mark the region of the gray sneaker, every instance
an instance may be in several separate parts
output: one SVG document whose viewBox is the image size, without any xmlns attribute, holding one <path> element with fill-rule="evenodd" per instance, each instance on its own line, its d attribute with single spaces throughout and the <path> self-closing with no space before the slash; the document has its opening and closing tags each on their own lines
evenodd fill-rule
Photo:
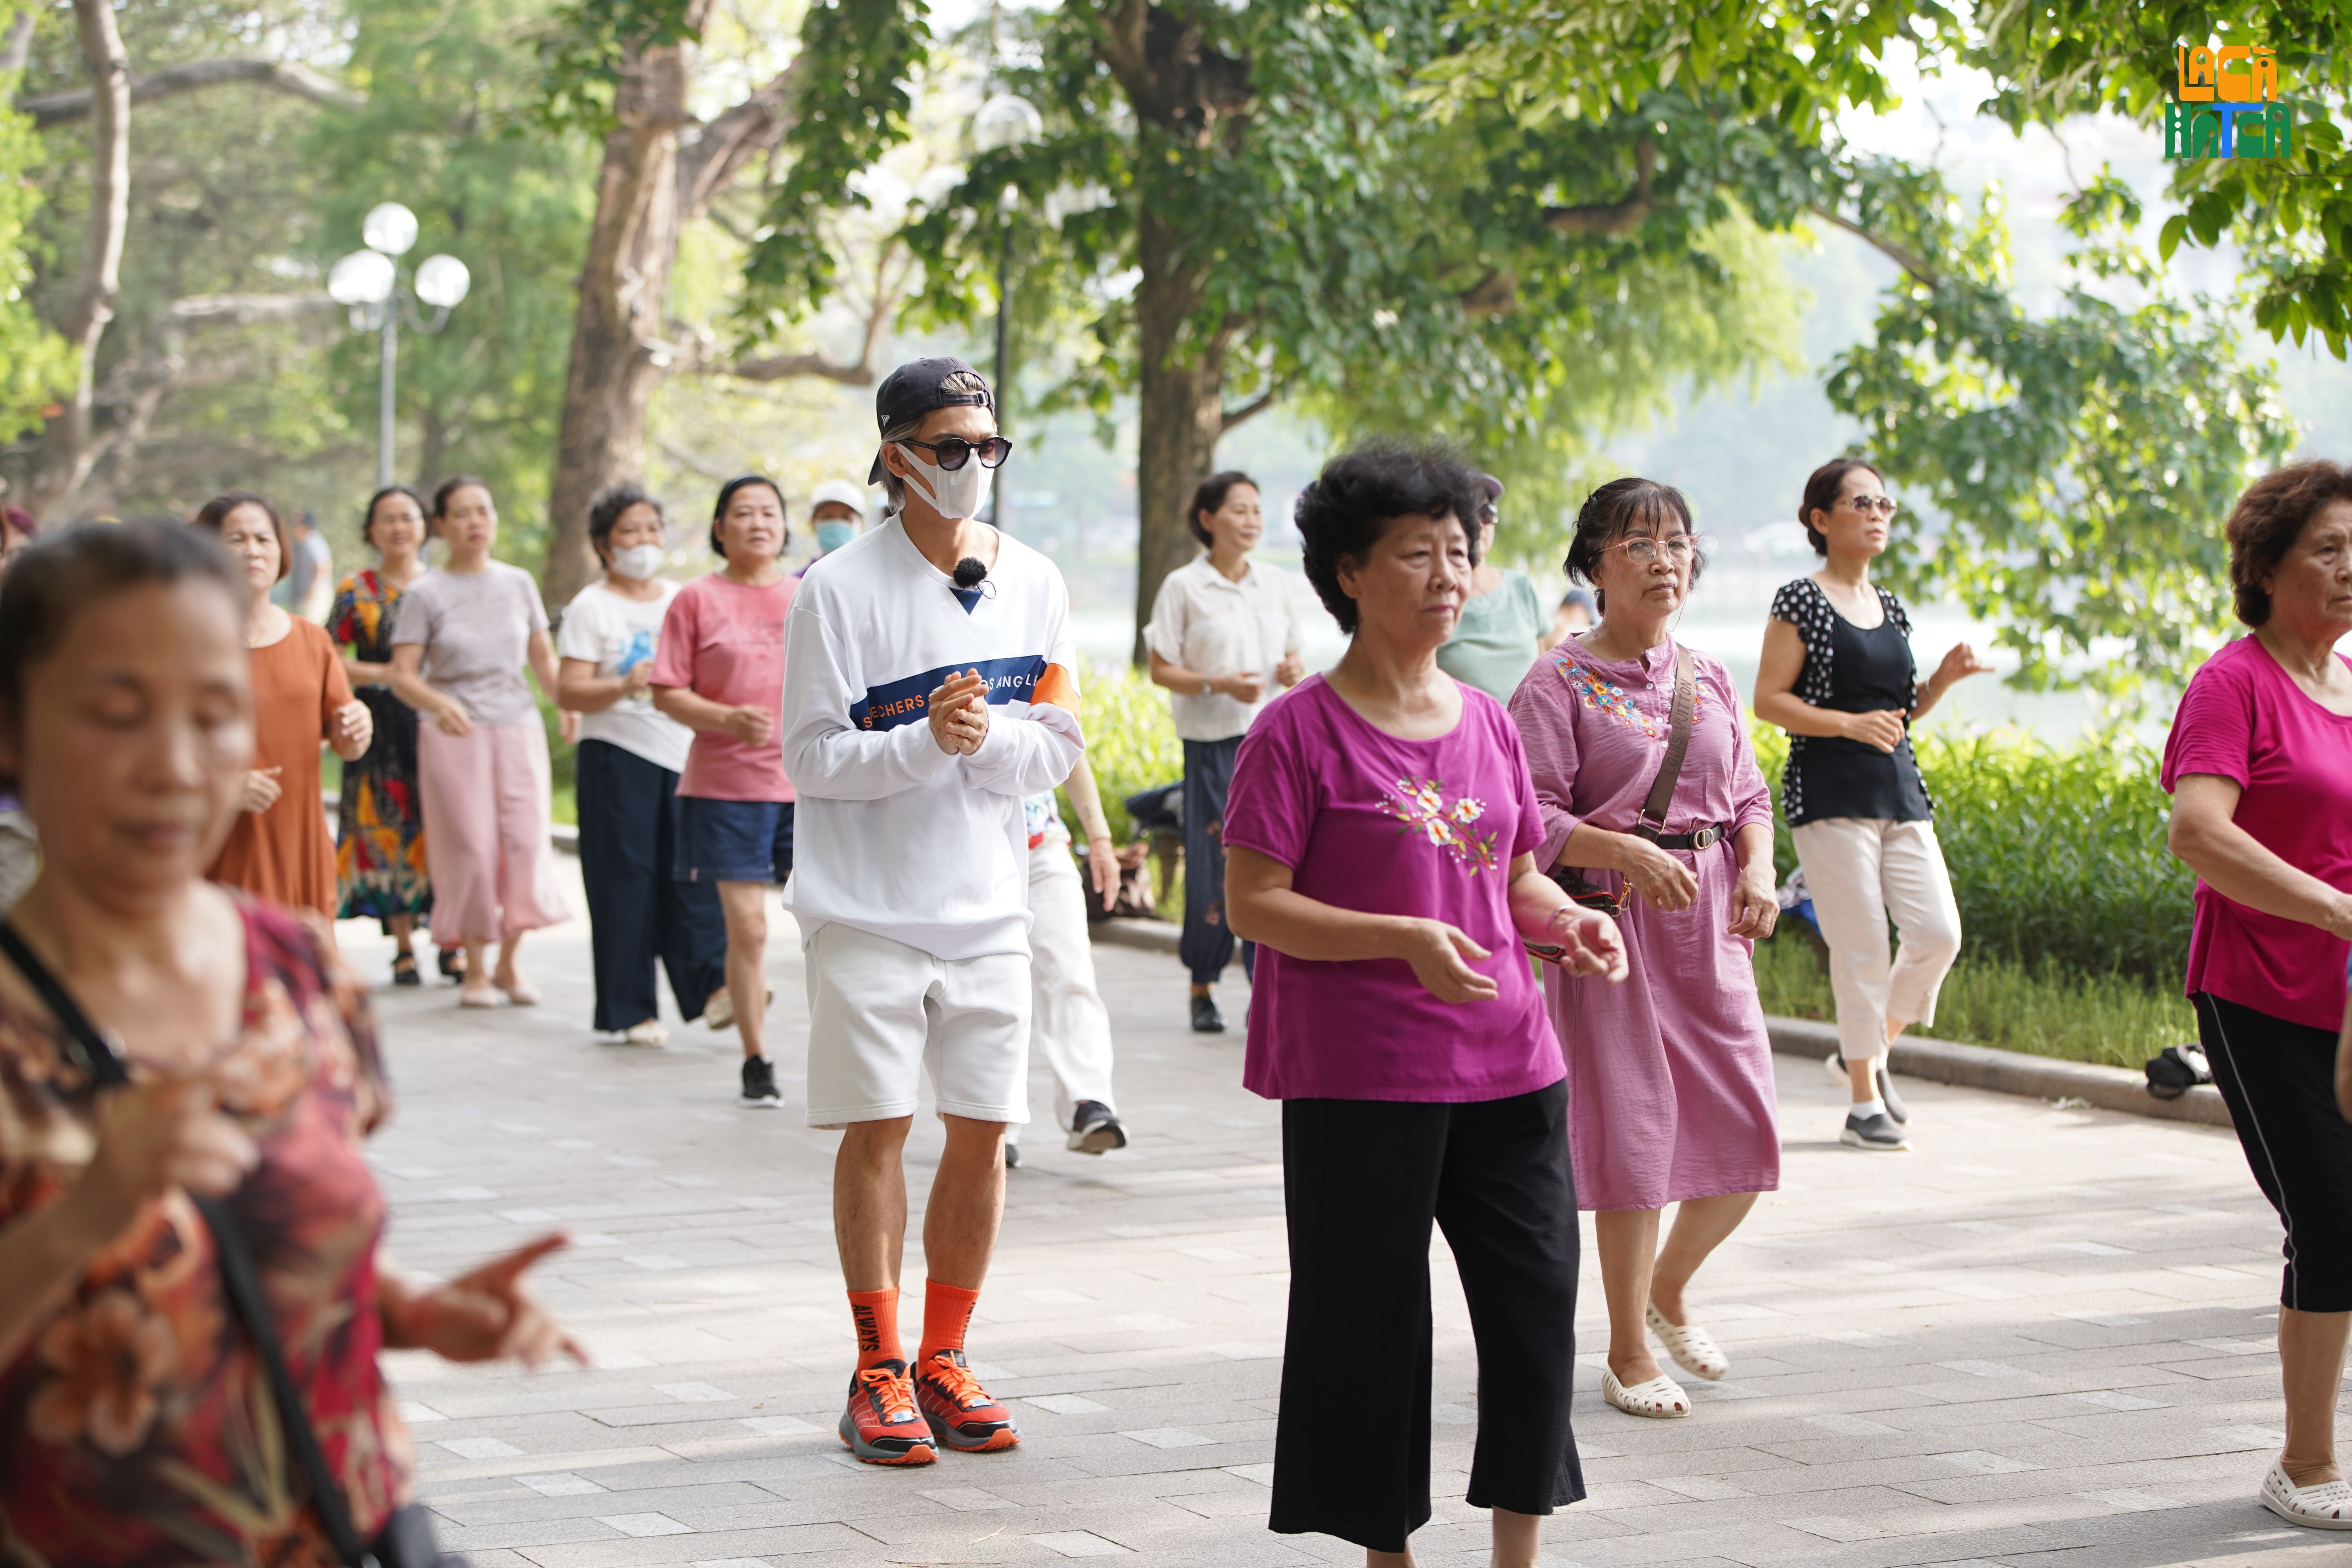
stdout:
<svg viewBox="0 0 2352 1568">
<path fill-rule="evenodd" d="M 1120 1120 L 1105 1105 L 1089 1100 L 1077 1102 L 1073 1110 L 1073 1123 L 1066 1146 L 1073 1152 L 1098 1155 L 1109 1150 L 1127 1147 L 1128 1138 Z"/>
<path fill-rule="evenodd" d="M 1869 1151 L 1888 1152 L 1906 1152 L 1909 1147 L 1905 1131 L 1885 1111 L 1878 1111 L 1864 1120 L 1849 1113 L 1841 1134 L 1841 1142 L 1845 1145 Z"/>
</svg>

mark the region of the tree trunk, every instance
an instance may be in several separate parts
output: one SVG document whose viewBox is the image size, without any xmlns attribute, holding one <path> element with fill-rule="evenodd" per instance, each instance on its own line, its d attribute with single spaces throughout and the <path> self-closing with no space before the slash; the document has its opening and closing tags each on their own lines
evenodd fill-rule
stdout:
<svg viewBox="0 0 2352 1568">
<path fill-rule="evenodd" d="M 582 274 L 550 502 L 549 543 L 541 587 L 550 605 L 562 605 L 592 577 L 595 566 L 586 542 L 587 508 L 597 492 L 613 482 L 643 477 L 647 411 L 669 355 L 663 340 L 667 287 L 682 220 L 677 187 L 678 132 L 690 121 L 687 100 L 693 72 L 693 45 L 683 43 L 643 51 L 626 68 L 615 98 L 617 125 L 607 137 L 586 261 Z"/>
<path fill-rule="evenodd" d="M 1182 239 L 1148 209 L 1139 216 L 1138 235 L 1139 367 L 1138 494 L 1139 531 L 1133 661 L 1139 668 L 1148 663 L 1141 635 L 1162 582 L 1172 572 L 1189 563 L 1201 547 L 1186 525 L 1185 511 L 1192 489 L 1211 471 L 1224 423 L 1222 396 L 1231 332 L 1222 329 L 1204 342 L 1182 342 L 1183 329 L 1201 301 L 1197 267 L 1174 260 Z"/>
<path fill-rule="evenodd" d="M 130 193 L 130 76 L 128 60 L 110 0 L 74 0 L 78 31 L 91 86 L 90 130 L 92 151 L 90 216 L 82 260 L 61 330 L 77 354 L 77 381 L 70 401 L 45 432 L 41 467 L 28 500 L 37 520 L 62 514 L 89 474 L 98 455 L 92 437 L 98 348 L 116 308 Z"/>
</svg>

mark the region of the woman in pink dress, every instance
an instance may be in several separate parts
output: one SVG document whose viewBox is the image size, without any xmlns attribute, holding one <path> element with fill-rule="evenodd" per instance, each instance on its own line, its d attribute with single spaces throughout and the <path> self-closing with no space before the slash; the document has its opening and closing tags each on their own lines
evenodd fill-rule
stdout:
<svg viewBox="0 0 2352 1568">
<path fill-rule="evenodd" d="M 1600 488 L 1582 506 L 1566 563 L 1570 576 L 1592 584 L 1602 620 L 1539 658 L 1508 704 L 1523 738 L 1546 823 L 1537 863 L 1618 894 L 1632 975 L 1614 986 L 1547 968 L 1547 1004 L 1567 1062 L 1574 1175 L 1580 1206 L 1596 1212 L 1595 1233 L 1612 1326 L 1603 1397 L 1628 1415 L 1678 1418 L 1691 1409 L 1685 1392 L 1660 1370 L 1648 1343 L 1653 1331 L 1689 1374 L 1717 1381 L 1729 1368 L 1722 1350 L 1687 1316 L 1683 1293 L 1696 1271 L 1780 1178 L 1771 1053 L 1751 968 L 1752 939 L 1769 935 L 1777 917 L 1769 794 L 1751 751 L 1738 695 L 1722 664 L 1677 643 L 1669 630 L 1705 563 L 1682 495 L 1653 481 L 1625 478 Z M 1696 696 L 1692 732 L 1664 821 L 1636 826 L 1666 752 L 1680 665 L 1686 654 Z M 1659 1213 L 1670 1202 L 1680 1206 L 1663 1251 L 1658 1247 Z"/>
</svg>

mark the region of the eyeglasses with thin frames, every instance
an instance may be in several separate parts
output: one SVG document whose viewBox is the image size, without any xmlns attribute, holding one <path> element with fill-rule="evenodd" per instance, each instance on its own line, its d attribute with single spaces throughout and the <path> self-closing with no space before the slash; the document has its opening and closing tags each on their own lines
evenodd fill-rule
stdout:
<svg viewBox="0 0 2352 1568">
<path fill-rule="evenodd" d="M 1696 535 L 1677 532 L 1661 541 L 1647 535 L 1636 535 L 1617 541 L 1605 548 L 1623 549 L 1632 562 L 1645 565 L 1654 561 L 1662 545 L 1669 561 L 1675 565 L 1688 564 L 1699 549 L 1701 542 Z"/>
<path fill-rule="evenodd" d="M 1009 457 L 1014 444 L 1009 439 L 997 435 L 976 443 L 969 442 L 959 437 L 950 436 L 936 443 L 909 439 L 903 440 L 899 444 L 926 450 L 934 454 L 938 467 L 944 471 L 958 471 L 976 454 L 983 468 L 994 469 Z"/>
</svg>

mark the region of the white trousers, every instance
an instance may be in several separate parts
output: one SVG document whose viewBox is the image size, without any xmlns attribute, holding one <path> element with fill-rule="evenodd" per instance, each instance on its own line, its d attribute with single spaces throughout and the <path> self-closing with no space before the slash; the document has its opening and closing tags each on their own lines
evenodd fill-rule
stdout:
<svg viewBox="0 0 2352 1568">
<path fill-rule="evenodd" d="M 1875 1059 L 1885 1052 L 1889 1020 L 1904 1026 L 1932 1024 L 1939 988 L 1959 952 L 1962 939 L 1958 910 L 1932 822 L 1841 817 L 1811 821 L 1791 829 L 1821 929 L 1831 952 L 1831 975 L 1837 1005 L 1841 1054 L 1848 1063 Z M 1900 933 L 1900 952 L 1890 962 L 1889 918 Z"/>
<path fill-rule="evenodd" d="M 1032 981 L 1031 1044 L 1043 1050 L 1055 1081 L 1056 1121 L 1067 1131 L 1076 1102 L 1091 1100 L 1116 1110 L 1112 1091 L 1113 1044 L 1108 1011 L 1097 991 L 1086 906 L 1086 885 L 1067 844 L 1050 840 L 1029 852 L 1028 901 L 1031 913 Z"/>
</svg>

